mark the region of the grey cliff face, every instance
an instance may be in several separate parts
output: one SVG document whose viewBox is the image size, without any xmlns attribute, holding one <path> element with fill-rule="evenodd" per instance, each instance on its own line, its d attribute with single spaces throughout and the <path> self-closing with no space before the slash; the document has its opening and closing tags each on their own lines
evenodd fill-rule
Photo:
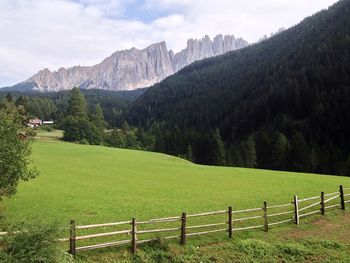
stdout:
<svg viewBox="0 0 350 263">
<path fill-rule="evenodd" d="M 200 40 L 194 39 L 188 40 L 186 49 L 185 49 L 174 55 L 174 60 L 173 64 L 175 73 L 184 67 L 196 61 L 215 56 L 221 55 L 231 51 L 243 48 L 248 46 L 248 42 L 240 38 L 236 39 L 233 35 L 228 35 L 224 36 L 220 34 L 215 37 L 213 41 L 207 36 L 206 36 Z"/>
<path fill-rule="evenodd" d="M 241 38 L 237 39 L 233 36 L 226 36 L 218 35 L 212 41 L 207 35 L 200 40 L 194 39 L 188 40 L 187 47 L 178 53 L 174 54 L 172 50 L 168 51 L 165 42 L 156 43 L 142 50 L 134 48 L 129 50 L 117 51 L 109 57 L 105 59 L 99 64 L 89 67 L 77 66 L 70 68 L 62 68 L 53 72 L 47 69 L 42 70 L 27 80 L 16 85 L 13 87 L 29 87 L 34 90 L 45 91 L 53 91 L 68 90 L 77 87 L 88 89 L 123 90 L 131 90 L 150 86 L 162 80 L 180 70 L 195 61 L 214 56 L 220 55 L 230 51 L 246 47 L 249 43 Z"/>
</svg>

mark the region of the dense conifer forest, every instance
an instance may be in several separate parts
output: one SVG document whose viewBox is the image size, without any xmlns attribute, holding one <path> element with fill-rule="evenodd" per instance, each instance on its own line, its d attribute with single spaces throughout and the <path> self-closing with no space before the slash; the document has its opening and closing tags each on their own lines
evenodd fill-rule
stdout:
<svg viewBox="0 0 350 263">
<path fill-rule="evenodd" d="M 131 124 L 144 127 L 157 137 L 156 150 L 176 155 L 181 155 L 200 163 L 312 172 L 342 174 L 350 175 L 350 5 L 350 1 L 342 0 L 329 9 L 306 19 L 298 25 L 267 40 L 238 51 L 192 64 L 149 90 L 135 102 L 129 110 L 128 119 Z"/>
<path fill-rule="evenodd" d="M 105 144 L 110 146 L 151 150 L 172 154 L 203 164 L 235 166 L 332 174 L 350 175 L 350 9 L 350 0 L 342 0 L 330 8 L 306 19 L 299 24 L 271 38 L 238 51 L 231 52 L 221 56 L 196 62 L 151 88 L 133 91 L 115 92 L 95 90 L 82 90 L 90 115 L 88 119 L 93 122 L 97 103 L 101 107 L 108 129 L 114 128 L 112 132 L 102 137 Z M 55 119 L 59 128 L 64 128 L 64 120 L 69 112 L 69 91 L 54 93 L 10 93 L 17 105 L 23 105 L 31 116 L 47 119 Z M 1 92 L 0 97 L 5 98 L 7 92 Z"/>
<path fill-rule="evenodd" d="M 24 92 L 16 91 L 12 92 L 0 90 L 0 99 L 5 99 L 7 95 L 12 97 L 8 99 L 14 100 L 17 106 L 21 105 L 24 106 L 27 112 L 30 116 L 48 120 L 55 120 L 57 124 L 61 123 L 68 110 L 70 91 L 65 91 L 48 93 L 34 92 Z M 86 99 L 89 111 L 93 112 L 97 104 L 99 104 L 103 110 L 104 117 L 107 122 L 109 127 L 114 127 L 121 126 L 125 120 L 123 114 L 126 109 L 131 103 L 133 101 L 144 93 L 146 89 L 140 89 L 132 91 L 119 91 L 117 92 L 101 90 L 81 90 L 81 91 Z"/>
</svg>

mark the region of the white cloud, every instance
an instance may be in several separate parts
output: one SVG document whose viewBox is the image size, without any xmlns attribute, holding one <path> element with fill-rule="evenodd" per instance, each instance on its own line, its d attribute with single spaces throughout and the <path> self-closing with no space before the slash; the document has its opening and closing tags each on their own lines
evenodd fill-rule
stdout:
<svg viewBox="0 0 350 263">
<path fill-rule="evenodd" d="M 225 34 L 233 34 L 244 38 L 251 42 L 255 41 L 263 35 L 276 31 L 279 27 L 288 27 L 295 24 L 303 18 L 331 5 L 336 0 L 261 0 L 257 1 L 247 0 L 139 0 L 0 0 L 0 86 L 14 84 L 27 78 L 43 68 L 57 69 L 62 66 L 85 65 L 91 65 L 99 62 L 104 58 L 117 50 L 135 47 L 142 48 L 152 43 L 165 40 L 169 48 L 177 51 L 185 47 L 188 38 L 198 38 L 207 34 L 213 36 L 220 33 Z M 141 4 L 140 10 L 158 15 L 152 22 L 143 22 L 142 12 L 139 13 L 139 20 L 128 19 L 128 4 Z"/>
</svg>

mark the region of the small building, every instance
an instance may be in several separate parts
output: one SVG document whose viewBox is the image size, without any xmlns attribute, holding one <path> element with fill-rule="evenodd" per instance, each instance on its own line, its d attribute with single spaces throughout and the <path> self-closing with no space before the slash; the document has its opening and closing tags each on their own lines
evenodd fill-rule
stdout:
<svg viewBox="0 0 350 263">
<path fill-rule="evenodd" d="M 42 125 L 53 125 L 54 123 L 54 121 L 52 120 L 48 120 L 46 121 L 42 121 Z"/>
<path fill-rule="evenodd" d="M 35 118 L 37 119 L 30 119 L 28 123 L 28 126 L 32 128 L 37 127 L 42 125 L 42 120 Z"/>
</svg>

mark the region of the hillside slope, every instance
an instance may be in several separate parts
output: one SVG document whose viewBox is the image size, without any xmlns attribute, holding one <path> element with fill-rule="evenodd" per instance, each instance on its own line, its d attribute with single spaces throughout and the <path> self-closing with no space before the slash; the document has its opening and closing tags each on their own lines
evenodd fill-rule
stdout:
<svg viewBox="0 0 350 263">
<path fill-rule="evenodd" d="M 128 115 L 130 122 L 148 128 L 157 135 L 159 151 L 190 156 L 195 162 L 209 164 L 222 164 L 297 171 L 309 171 L 323 173 L 350 174 L 350 123 L 350 0 L 342 0 L 330 8 L 304 20 L 299 24 L 261 43 L 215 58 L 195 63 L 150 89 L 136 101 Z M 217 160 L 218 152 L 222 152 L 221 139 L 224 143 L 224 154 Z"/>
<path fill-rule="evenodd" d="M 45 142 L 36 141 L 33 146 L 33 160 L 40 173 L 37 178 L 20 184 L 16 195 L 12 198 L 1 203 L 7 208 L 7 214 L 19 221 L 27 219 L 53 221 L 66 225 L 70 219 L 76 219 L 79 224 L 129 220 L 133 217 L 144 219 L 177 215 L 184 211 L 191 213 L 225 209 L 230 205 L 234 205 L 235 209 L 261 206 L 264 200 L 272 204 L 291 202 L 293 195 L 298 194 L 300 198 L 318 195 L 321 191 L 332 192 L 336 191 L 340 184 L 348 185 L 348 178 L 342 177 L 311 174 L 303 174 L 239 168 L 233 168 L 196 165 L 185 160 L 163 154 L 95 146 L 91 146 L 49 141 Z"/>
</svg>

